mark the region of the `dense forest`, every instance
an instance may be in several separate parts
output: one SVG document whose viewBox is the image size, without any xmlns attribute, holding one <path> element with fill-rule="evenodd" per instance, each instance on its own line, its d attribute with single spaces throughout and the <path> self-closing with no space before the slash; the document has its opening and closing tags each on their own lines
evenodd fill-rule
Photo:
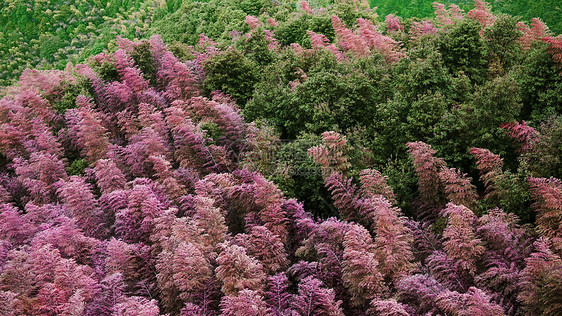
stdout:
<svg viewBox="0 0 562 316">
<path fill-rule="evenodd" d="M 433 15 L 382 15 L 364 0 L 294 2 L 261 0 L 159 1 L 113 1 L 91 0 L 46 10 L 54 1 L 37 1 L 28 6 L 16 1 L 2 7 L 3 21 L 20 33 L 1 33 L 13 54 L 4 54 L 3 74 L 23 71 L 17 82 L 2 89 L 0 101 L 0 302 L 0 315 L 117 315 L 121 316 L 198 315 L 562 315 L 562 39 L 539 18 L 522 21 L 519 17 L 493 11 L 489 3 L 432 4 Z M 51 26 L 53 13 L 63 20 L 84 13 L 75 21 Z M 58 70 L 23 69 L 26 65 L 48 68 L 58 64 Z"/>
<path fill-rule="evenodd" d="M 215 11 L 210 10 L 218 7 L 216 2 L 208 7 L 205 3 L 214 1 L 174 0 L 81 0 L 77 1 L 63 0 L 8 0 L 0 2 L 0 79 L 0 88 L 15 83 L 25 68 L 50 69 L 64 69 L 68 62 L 75 64 L 83 62 L 89 57 L 108 49 L 113 52 L 116 48 L 115 39 L 118 36 L 129 39 L 148 38 L 150 33 L 161 32 L 161 26 L 186 22 L 178 19 L 182 17 L 188 20 L 203 20 L 213 23 L 229 24 L 228 17 L 240 23 L 240 16 L 229 16 L 232 11 L 244 12 L 248 14 L 257 15 L 266 1 L 254 0 L 227 1 Z M 494 11 L 521 17 L 528 24 L 532 18 L 540 17 L 554 33 L 562 33 L 562 6 L 554 0 L 511 0 L 509 1 L 493 1 L 491 5 Z M 407 18 L 424 18 L 433 17 L 434 9 L 433 0 L 370 0 L 369 4 L 382 17 L 392 14 Z M 455 4 L 467 11 L 473 7 L 473 0 L 443 0 L 444 5 Z M 313 8 L 327 7 L 333 4 L 334 0 L 314 0 L 307 3 Z M 285 6 L 286 10 L 293 11 L 296 4 L 291 1 L 270 1 L 278 6 Z M 193 8 L 206 7 L 207 14 L 203 18 L 198 16 L 199 10 L 190 12 L 185 10 Z M 198 34 L 176 36 L 172 39 L 185 43 L 186 37 Z M 212 32 L 208 24 L 199 25 L 204 32 Z M 184 15 L 173 15 L 179 8 L 183 8 Z M 151 32 L 153 23 L 160 26 Z M 222 15 L 221 21 L 216 19 Z"/>
</svg>

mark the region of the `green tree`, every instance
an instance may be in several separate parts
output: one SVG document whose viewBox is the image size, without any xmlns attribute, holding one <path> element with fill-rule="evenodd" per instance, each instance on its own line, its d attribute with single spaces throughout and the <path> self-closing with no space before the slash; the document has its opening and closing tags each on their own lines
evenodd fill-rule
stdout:
<svg viewBox="0 0 562 316">
<path fill-rule="evenodd" d="M 204 68 L 206 76 L 204 83 L 205 90 L 209 93 L 216 90 L 220 90 L 230 95 L 236 99 L 240 105 L 244 105 L 253 94 L 254 86 L 259 80 L 259 69 L 258 65 L 235 48 L 230 48 L 224 52 L 215 55 L 204 63 Z"/>
<path fill-rule="evenodd" d="M 46 34 L 40 36 L 39 41 L 42 43 L 39 54 L 42 58 L 50 62 L 54 62 L 54 55 L 60 48 L 64 46 L 64 43 L 59 36 Z"/>
<path fill-rule="evenodd" d="M 480 35 L 481 26 L 479 22 L 469 19 L 463 19 L 452 27 L 450 30 L 442 32 L 439 37 L 438 44 L 438 48 L 442 56 L 444 63 L 449 69 L 452 74 L 456 74 L 462 71 L 474 82 L 480 83 L 484 81 L 487 71 L 487 64 L 485 59 L 486 53 L 484 43 Z"/>
<path fill-rule="evenodd" d="M 546 50 L 547 45 L 543 43 L 537 42 L 525 56 L 517 71 L 516 77 L 522 90 L 520 94 L 523 105 L 521 119 L 530 120 L 537 123 L 548 118 L 557 113 L 562 113 L 562 77 L 559 69 L 557 69 L 551 55 Z"/>
<path fill-rule="evenodd" d="M 518 118 L 522 107 L 519 92 L 520 88 L 512 74 L 501 77 L 497 77 L 481 86 L 477 87 L 475 92 L 471 96 L 469 102 L 455 106 L 444 118 L 437 128 L 437 135 L 431 142 L 444 158 L 453 165 L 467 171 L 474 168 L 472 159 L 468 153 L 471 147 L 485 148 L 505 158 L 507 167 L 514 167 L 516 162 L 513 145 L 504 130 L 499 126 L 503 123 L 512 122 Z"/>
<path fill-rule="evenodd" d="M 518 41 L 522 34 L 517 27 L 518 18 L 504 14 L 500 14 L 493 25 L 485 29 L 483 35 L 486 45 L 486 49 L 490 63 L 498 63 L 496 72 L 502 74 L 510 69 L 516 62 L 521 49 L 521 46 Z"/>
</svg>

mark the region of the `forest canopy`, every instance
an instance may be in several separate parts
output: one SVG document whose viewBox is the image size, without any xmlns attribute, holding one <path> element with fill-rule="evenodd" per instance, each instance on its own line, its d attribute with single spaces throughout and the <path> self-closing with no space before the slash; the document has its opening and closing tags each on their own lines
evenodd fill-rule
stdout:
<svg viewBox="0 0 562 316">
<path fill-rule="evenodd" d="M 13 0 L 1 10 L 19 32 L 9 43 L 27 43 L 1 71 L 22 71 L 18 81 L 3 88 L 0 100 L 0 302 L 0 315 L 140 315 L 561 315 L 562 303 L 562 39 L 538 17 L 528 21 L 496 11 L 482 0 L 460 6 L 434 3 L 432 17 L 384 15 L 362 1 L 290 2 L 256 0 L 211 0 L 207 2 L 156 1 L 84 1 L 45 10 L 51 1 L 37 1 L 33 7 Z M 33 28 L 33 19 L 43 15 L 67 18 L 87 12 L 90 18 Z M 59 69 L 25 69 L 26 65 Z M 83 20 L 91 25 L 81 30 Z"/>
<path fill-rule="evenodd" d="M 217 30 L 223 29 L 232 22 L 239 23 L 248 14 L 257 16 L 267 7 L 283 7 L 288 11 L 293 11 L 300 7 L 298 2 L 261 0 L 225 1 L 163 0 L 44 0 L 40 1 L 20 0 L 7 0 L 0 3 L 0 89 L 15 82 L 26 68 L 49 69 L 64 69 L 68 62 L 79 63 L 107 49 L 111 51 L 116 49 L 115 40 L 117 36 L 130 39 L 147 39 L 152 34 L 161 34 L 165 40 L 177 41 L 194 45 L 199 33 L 214 35 Z M 562 10 L 560 4 L 551 0 L 515 0 L 511 1 L 495 1 L 491 4 L 494 11 L 521 17 L 521 21 L 529 24 L 531 19 L 539 17 L 555 33 L 562 33 Z M 433 18 L 434 9 L 432 0 L 371 0 L 369 4 L 381 18 L 391 14 L 407 18 Z M 444 5 L 455 4 L 467 11 L 473 7 L 472 0 L 443 0 Z M 335 5 L 333 0 L 315 0 L 308 3 L 314 9 Z M 329 30 L 324 28 L 322 34 L 328 35 Z M 191 22 L 192 28 L 186 27 Z"/>
</svg>

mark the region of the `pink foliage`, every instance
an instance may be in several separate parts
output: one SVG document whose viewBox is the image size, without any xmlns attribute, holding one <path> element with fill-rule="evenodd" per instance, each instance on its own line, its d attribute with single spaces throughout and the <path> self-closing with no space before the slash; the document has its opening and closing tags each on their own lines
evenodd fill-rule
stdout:
<svg viewBox="0 0 562 316">
<path fill-rule="evenodd" d="M 115 64 L 118 71 L 124 83 L 133 91 L 138 93 L 147 90 L 149 86 L 149 84 L 144 78 L 139 68 L 134 65 L 134 61 L 132 59 L 127 53 L 124 49 L 119 49 L 114 53 Z"/>
<path fill-rule="evenodd" d="M 337 220 L 332 218 L 322 222 L 316 226 L 307 239 L 304 240 L 301 247 L 297 249 L 296 254 L 301 257 L 308 257 L 315 258 L 315 261 L 308 263 L 300 262 L 289 269 L 301 279 L 308 276 L 312 276 L 318 278 L 324 282 L 326 286 L 334 288 L 340 293 L 344 291 L 342 282 L 344 248 L 343 243 L 345 239 L 345 234 L 350 228 L 352 224 L 348 222 Z"/>
<path fill-rule="evenodd" d="M 266 281 L 266 275 L 264 272 L 262 264 L 257 260 L 247 255 L 245 248 L 235 245 L 224 243 L 222 251 L 217 258 L 216 278 L 222 283 L 222 292 L 226 295 L 236 295 L 242 290 L 247 289 L 257 291 L 261 291 Z"/>
<path fill-rule="evenodd" d="M 358 35 L 365 41 L 368 46 L 381 54 L 385 59 L 388 63 L 393 63 L 398 61 L 406 55 L 401 51 L 401 43 L 396 41 L 389 37 L 382 35 L 382 33 L 378 32 L 375 26 L 368 20 L 359 18 L 357 22 L 359 26 L 357 30 Z"/>
<path fill-rule="evenodd" d="M 316 33 L 312 31 L 308 30 L 307 33 L 309 36 L 311 40 L 312 49 L 318 49 L 325 48 L 332 52 L 337 59 L 341 61 L 345 58 L 345 54 L 343 52 L 339 51 L 337 47 L 333 44 L 330 44 L 328 39 L 325 35 Z M 294 45 L 299 45 L 300 48 L 300 44 L 296 44 Z M 299 49 L 302 50 L 302 47 Z M 295 43 L 291 44 L 292 45 Z"/>
<path fill-rule="evenodd" d="M 225 296 L 221 302 L 222 314 L 220 315 L 229 316 L 263 316 L 268 315 L 267 311 L 267 307 L 265 302 L 262 296 L 258 292 L 246 289 L 239 292 L 237 296 Z"/>
<path fill-rule="evenodd" d="M 157 76 L 160 86 L 164 87 L 166 96 L 169 100 L 182 99 L 186 99 L 190 97 L 199 95 L 200 78 L 197 75 L 197 70 L 185 63 L 181 62 L 170 53 L 160 37 L 155 35 L 150 38 L 151 50 L 157 66 Z M 200 45 L 204 47 L 213 47 L 217 44 L 202 34 L 200 41 Z M 201 62 L 210 56 L 199 56 L 197 61 Z M 212 55 L 211 51 L 208 52 Z"/>
<path fill-rule="evenodd" d="M 100 103 L 100 109 L 108 111 L 118 111 L 131 106 L 134 102 L 135 96 L 133 92 L 130 87 L 123 83 L 116 81 L 110 83 L 104 84 L 99 80 L 94 80 L 92 85 L 101 102 Z"/>
<path fill-rule="evenodd" d="M 14 114 L 20 116 L 20 119 L 24 119 L 31 120 L 32 117 L 37 116 L 41 119 L 47 122 L 55 120 L 56 114 L 51 104 L 41 96 L 42 92 L 30 89 L 28 90 L 24 90 L 20 93 L 16 95 L 14 99 L 16 106 L 20 107 L 19 112 Z M 23 121 L 23 126 L 27 125 Z"/>
<path fill-rule="evenodd" d="M 268 306 L 268 312 L 274 315 L 283 315 L 288 314 L 291 312 L 289 308 L 291 297 L 287 290 L 289 284 L 287 276 L 283 273 L 280 273 L 273 276 L 269 276 L 268 289 L 265 294 L 266 302 Z"/>
<path fill-rule="evenodd" d="M 542 41 L 549 32 L 548 28 L 544 22 L 537 18 L 531 18 L 531 27 L 526 26 L 522 21 L 517 23 L 521 32 L 523 33 L 519 41 L 524 49 L 526 50 L 530 49 L 532 43 L 536 41 Z"/>
<path fill-rule="evenodd" d="M 290 46 L 291 48 L 295 53 L 300 55 L 303 54 L 304 50 L 304 49 L 300 44 L 296 43 L 291 43 Z"/>
<path fill-rule="evenodd" d="M 410 40 L 410 42 L 417 44 L 418 44 L 421 38 L 425 35 L 429 35 L 436 34 L 437 30 L 431 21 L 423 21 L 419 22 L 412 22 L 412 25 L 409 32 Z"/>
<path fill-rule="evenodd" d="M 330 289 L 323 288 L 323 283 L 319 280 L 312 277 L 302 279 L 298 286 L 298 295 L 294 297 L 293 308 L 300 315 L 331 315 L 335 316 L 344 315 L 340 306 L 343 301 L 336 301 L 334 291 Z"/>
<path fill-rule="evenodd" d="M 344 51 L 349 51 L 358 57 L 365 57 L 370 55 L 369 47 L 366 41 L 360 36 L 355 34 L 349 29 L 345 25 L 341 19 L 338 16 L 334 15 L 331 18 L 333 27 L 335 32 L 339 39 L 339 44 Z"/>
<path fill-rule="evenodd" d="M 175 107 L 168 108 L 168 109 L 167 123 L 171 128 L 176 154 L 176 158 L 180 163 L 181 167 L 204 169 L 215 171 L 220 171 L 225 169 L 232 163 L 227 155 L 226 147 L 209 144 L 213 140 L 208 138 L 205 130 L 202 129 L 201 123 L 195 124 L 181 108 Z"/>
<path fill-rule="evenodd" d="M 224 142 L 224 140 L 219 140 L 228 146 L 232 145 L 231 142 L 242 142 L 246 136 L 246 128 L 244 120 L 240 113 L 240 110 L 236 104 L 230 101 L 217 99 L 213 100 L 199 97 L 190 99 L 185 105 L 185 108 L 201 119 L 203 121 L 208 121 L 216 123 L 223 131 L 229 142 Z"/>
<path fill-rule="evenodd" d="M 510 257 L 510 260 L 520 263 L 520 259 L 525 256 L 526 250 L 520 248 L 525 247 L 524 243 L 528 233 L 527 227 L 520 227 L 518 218 L 515 214 L 507 213 L 497 207 L 489 211 L 478 219 L 478 226 L 477 231 L 478 235 L 483 237 L 487 244 L 489 250 L 497 250 Z"/>
<path fill-rule="evenodd" d="M 554 253 L 550 248 L 551 243 L 545 238 L 541 238 L 534 243 L 535 251 L 530 257 L 525 260 L 527 265 L 523 271 L 521 279 L 522 290 L 519 295 L 519 299 L 526 305 L 526 309 L 531 313 L 541 313 L 545 315 L 556 315 L 562 311 L 562 307 L 559 302 L 560 295 L 562 292 L 562 259 L 559 253 Z"/>
<path fill-rule="evenodd" d="M 112 149 L 112 152 L 108 155 L 115 155 L 110 158 L 115 158 L 119 157 L 123 164 L 127 166 L 130 173 L 136 176 L 140 176 L 144 173 L 148 173 L 148 170 L 152 170 L 153 163 L 150 159 L 151 156 L 157 156 L 161 155 L 167 157 L 169 156 L 170 149 L 167 140 L 163 137 L 159 135 L 151 128 L 144 128 L 130 137 L 130 141 L 126 148 L 121 148 L 115 145 Z"/>
<path fill-rule="evenodd" d="M 490 8 L 488 3 L 481 0 L 475 0 L 475 8 L 469 11 L 467 15 L 470 18 L 477 21 L 482 25 L 482 30 L 486 27 L 491 26 L 494 22 L 496 18 L 491 12 Z"/>
<path fill-rule="evenodd" d="M 550 238 L 552 241 L 555 249 L 560 253 L 562 253 L 562 180 L 554 178 L 534 178 L 529 178 L 530 191 L 535 202 L 533 205 L 537 212 L 537 227 L 542 236 Z"/>
<path fill-rule="evenodd" d="M 470 152 L 477 160 L 477 167 L 480 172 L 480 176 L 487 188 L 488 194 L 494 194 L 493 191 L 497 189 L 497 181 L 500 180 L 503 175 L 503 159 L 498 155 L 492 153 L 486 149 L 472 147 Z"/>
<path fill-rule="evenodd" d="M 436 302 L 438 297 L 444 290 L 443 286 L 434 278 L 425 274 L 417 274 L 405 277 L 400 280 L 397 285 L 400 300 L 407 303 L 411 306 L 415 306 L 418 314 L 438 314 L 439 310 L 436 306 Z"/>
<path fill-rule="evenodd" d="M 454 4 L 450 4 L 449 7 L 449 12 L 453 18 L 455 18 L 459 20 L 461 20 L 464 18 L 465 14 L 465 12 L 456 5 Z"/>
<path fill-rule="evenodd" d="M 10 291 L 0 291 L 0 300 L 4 303 L 0 307 L 0 314 L 8 316 L 16 316 L 21 309 L 22 303 L 20 299 L 18 298 L 18 294 Z"/>
<path fill-rule="evenodd" d="M 467 292 L 462 294 L 455 291 L 446 290 L 437 297 L 437 303 L 440 308 L 448 314 L 467 315 L 479 315 L 486 316 L 505 315 L 503 308 L 499 305 L 493 302 L 492 298 L 486 292 L 474 287 L 470 287 Z"/>
<path fill-rule="evenodd" d="M 176 59 L 170 52 L 165 52 L 159 62 L 160 66 L 157 75 L 162 86 L 165 87 L 165 96 L 170 100 L 185 99 L 189 99 L 190 97 L 199 95 L 199 84 L 198 79 L 193 70 L 185 63 L 183 63 Z"/>
<path fill-rule="evenodd" d="M 409 271 L 411 267 L 410 262 L 413 258 L 411 246 L 413 239 L 410 230 L 404 224 L 405 220 L 402 216 L 399 209 L 392 206 L 384 197 L 379 197 L 368 201 L 374 211 L 370 215 L 372 218 L 372 230 L 376 236 L 374 241 L 376 249 L 375 252 L 376 258 L 381 264 L 380 271 L 386 276 L 393 278 L 401 277 Z M 366 213 L 365 216 L 370 216 Z"/>
<path fill-rule="evenodd" d="M 379 171 L 372 169 L 365 169 L 360 172 L 361 192 L 362 196 L 371 198 L 380 195 L 386 199 L 391 202 L 395 201 L 395 196 L 393 191 L 391 187 L 387 184 L 388 177 L 382 175 Z"/>
<path fill-rule="evenodd" d="M 22 244 L 33 232 L 32 226 L 27 221 L 18 210 L 18 209 L 11 205 L 3 203 L 4 204 L 0 204 L 0 235 L 1 239 L 5 241 L 15 245 Z"/>
<path fill-rule="evenodd" d="M 77 142 L 90 163 L 93 163 L 99 159 L 104 158 L 109 145 L 109 141 L 106 128 L 102 126 L 100 116 L 96 111 L 92 109 L 92 101 L 84 96 L 78 96 L 76 102 L 79 107 L 79 114 L 80 120 L 77 124 Z"/>
<path fill-rule="evenodd" d="M 122 36 L 117 36 L 116 39 L 116 43 L 118 47 L 127 53 L 131 53 L 132 52 L 134 48 L 136 48 L 139 44 L 138 42 L 134 42 L 126 38 L 120 37 Z"/>
<path fill-rule="evenodd" d="M 444 167 L 439 173 L 439 177 L 441 181 L 445 186 L 444 191 L 447 196 L 448 200 L 458 205 L 464 205 L 468 207 L 471 207 L 478 196 L 476 191 L 476 187 L 471 183 L 471 178 L 453 168 L 448 168 Z"/>
<path fill-rule="evenodd" d="M 126 181 L 125 177 L 123 173 L 118 167 L 113 160 L 105 159 L 101 159 L 96 162 L 95 170 L 95 174 L 97 181 L 97 185 L 101 190 L 104 194 L 112 192 L 116 190 L 126 189 Z"/>
<path fill-rule="evenodd" d="M 531 149 L 532 143 L 539 137 L 539 132 L 532 127 L 528 125 L 524 120 L 520 123 L 516 122 L 506 123 L 501 126 L 503 128 L 507 130 L 507 134 L 518 143 L 521 145 L 521 152 L 525 152 Z"/>
<path fill-rule="evenodd" d="M 335 172 L 325 179 L 325 184 L 327 188 L 331 193 L 334 204 L 338 210 L 342 218 L 350 220 L 358 220 L 359 218 L 356 208 L 358 204 L 359 197 L 356 192 L 357 190 L 356 186 L 352 184 L 352 180 L 339 173 Z"/>
<path fill-rule="evenodd" d="M 115 238 L 111 238 L 110 240 L 106 242 L 106 255 L 105 261 L 106 271 L 111 274 L 118 273 L 122 276 L 128 277 L 131 273 L 132 268 L 131 263 L 134 256 L 135 251 L 135 247 L 133 244 L 129 244 Z"/>
<path fill-rule="evenodd" d="M 6 189 L 4 186 L 0 185 L 0 203 L 8 203 L 10 202 L 12 198 L 10 194 Z"/>
<path fill-rule="evenodd" d="M 215 41 L 208 37 L 203 33 L 199 37 L 199 41 L 197 46 L 205 51 L 201 53 L 195 52 L 196 60 L 196 64 L 195 62 L 194 67 L 200 75 L 200 80 L 205 73 L 201 67 L 205 61 L 214 56 L 220 54 L 220 50 L 217 46 L 219 45 Z"/>
<path fill-rule="evenodd" d="M 242 234 L 238 235 L 235 240 L 239 242 L 242 246 L 246 248 L 249 255 L 259 260 L 264 265 L 264 270 L 270 274 L 285 270 L 288 267 L 289 263 L 286 252 L 279 236 L 274 234 L 264 226 L 253 226 L 248 235 Z"/>
<path fill-rule="evenodd" d="M 439 172 L 445 165 L 444 159 L 436 158 L 434 157 L 435 151 L 428 145 L 422 142 L 416 142 L 407 144 L 411 159 L 418 175 L 418 189 L 423 200 L 427 203 L 437 203 L 440 198 L 440 183 Z"/>
<path fill-rule="evenodd" d="M 14 126 L 14 125 L 6 123 L 0 124 L 0 148 L 4 154 L 9 158 L 13 158 L 17 157 L 20 153 L 25 151 L 22 140 L 25 136 L 24 132 Z"/>
<path fill-rule="evenodd" d="M 79 225 L 87 235 L 91 236 L 100 237 L 105 236 L 105 230 L 103 226 L 103 214 L 99 208 L 95 197 L 92 192 L 91 187 L 85 182 L 84 178 L 76 176 L 71 176 L 68 181 L 62 182 L 57 192 L 60 198 L 63 202 L 64 208 L 70 213 L 73 218 L 77 219 Z"/>
<path fill-rule="evenodd" d="M 542 38 L 543 42 L 545 42 L 549 44 L 548 51 L 552 56 L 553 61 L 559 64 L 560 66 L 562 63 L 562 36 L 560 35 L 556 37 L 550 36 Z"/>
<path fill-rule="evenodd" d="M 322 133 L 323 145 L 313 147 L 308 150 L 308 155 L 312 157 L 315 163 L 319 164 L 322 168 L 325 175 L 329 175 L 332 172 L 336 171 L 343 172 L 350 166 L 347 155 L 347 141 L 345 137 L 336 132 L 331 131 Z"/>
<path fill-rule="evenodd" d="M 442 215 L 447 217 L 447 226 L 443 232 L 443 236 L 445 240 L 444 244 L 444 248 L 448 256 L 456 260 L 460 267 L 472 275 L 476 272 L 476 262 L 482 255 L 485 249 L 481 240 L 476 237 L 474 225 L 477 218 L 472 211 L 465 207 L 449 203 L 446 209 L 442 210 Z"/>
<path fill-rule="evenodd" d="M 301 6 L 301 10 L 309 14 L 313 14 L 313 11 L 309 5 L 308 2 L 304 1 L 303 1 L 300 2 Z"/>
<path fill-rule="evenodd" d="M 26 150 L 30 152 L 37 151 L 42 151 L 56 156 L 62 159 L 63 155 L 63 149 L 61 145 L 57 139 L 49 129 L 48 125 L 36 118 L 32 120 L 33 127 L 32 128 L 32 137 L 35 139 L 30 139 L 24 143 Z"/>
<path fill-rule="evenodd" d="M 207 259 L 197 246 L 191 243 L 181 243 L 171 252 L 165 251 L 160 254 L 156 268 L 159 273 L 158 278 L 158 283 L 163 292 L 163 301 L 170 310 L 174 308 L 173 304 L 178 295 L 182 301 L 192 301 L 201 292 L 202 292 L 212 276 L 213 268 Z"/>
<path fill-rule="evenodd" d="M 280 44 L 275 38 L 274 35 L 273 31 L 268 30 L 264 30 L 265 35 L 267 40 L 269 41 L 268 48 L 271 51 L 275 51 L 279 50 Z"/>
<path fill-rule="evenodd" d="M 55 156 L 50 154 L 44 154 L 40 152 L 33 152 L 28 161 L 21 158 L 14 159 L 15 170 L 19 180 L 22 184 L 30 193 L 31 200 L 41 203 L 47 202 L 53 200 L 56 188 L 55 183 L 62 179 L 66 179 L 67 177 L 63 162 Z"/>
<path fill-rule="evenodd" d="M 186 192 L 185 188 L 174 176 L 172 167 L 170 162 L 162 155 L 155 156 L 151 155 L 148 159 L 152 162 L 154 170 L 158 178 L 158 182 L 163 186 L 166 192 L 172 199 L 176 199 L 185 194 Z"/>
<path fill-rule="evenodd" d="M 307 33 L 311 38 L 311 43 L 313 48 L 324 47 L 327 45 L 325 44 L 329 42 L 328 38 L 324 35 L 322 34 L 318 34 L 312 31 L 307 31 Z"/>
<path fill-rule="evenodd" d="M 157 304 L 156 300 L 149 300 L 143 297 L 138 297 L 134 296 L 132 297 L 127 297 L 124 302 L 120 303 L 115 306 L 115 310 L 116 310 L 114 315 L 119 316 L 160 316 L 160 311 Z"/>
<path fill-rule="evenodd" d="M 210 257 L 214 257 L 219 252 L 220 248 L 219 244 L 226 240 L 228 231 L 225 221 L 223 210 L 215 206 L 215 200 L 201 196 L 197 196 L 194 201 L 194 210 L 193 217 L 191 222 L 198 235 L 190 236 L 190 240 L 197 243 L 204 253 Z M 196 232 L 190 232 L 193 234 Z"/>
<path fill-rule="evenodd" d="M 376 247 L 368 231 L 360 225 L 352 225 L 346 234 L 343 243 L 344 247 L 342 277 L 344 284 L 349 290 L 352 296 L 352 305 L 361 305 L 366 301 L 386 291 L 383 279 L 384 277 L 375 253 Z"/>
<path fill-rule="evenodd" d="M 17 291 L 21 293 L 20 300 L 32 300 L 36 303 L 23 310 L 17 310 L 16 314 L 23 314 L 27 312 L 32 314 L 55 315 L 61 314 L 76 306 L 77 301 L 82 300 L 86 303 L 91 302 L 92 298 L 98 294 L 98 283 L 90 277 L 91 267 L 77 264 L 74 260 L 62 258 L 58 250 L 49 245 L 46 245 L 26 253 L 22 251 L 12 253 L 2 272 L 3 289 L 9 291 Z M 32 289 L 25 289 L 29 284 L 24 278 L 33 277 L 35 281 Z M 26 273 L 22 273 L 21 269 L 28 269 Z M 76 297 L 76 293 L 80 293 L 80 298 Z M 15 283 L 19 280 L 19 284 Z"/>
<path fill-rule="evenodd" d="M 385 21 L 386 26 L 388 31 L 391 32 L 403 31 L 404 27 L 401 24 L 399 18 L 393 15 L 394 14 L 390 14 L 386 16 Z"/>
<path fill-rule="evenodd" d="M 379 299 L 373 299 L 370 304 L 371 304 L 371 309 L 368 311 L 370 315 L 375 315 L 398 316 L 406 316 L 410 315 L 407 310 L 404 304 L 399 303 L 394 299 L 385 300 Z"/>
<path fill-rule="evenodd" d="M 117 233 L 125 240 L 131 242 L 147 241 L 154 227 L 154 219 L 165 209 L 165 205 L 158 197 L 154 191 L 147 184 L 139 184 L 134 186 L 128 195 L 128 203 L 127 208 L 121 209 L 115 214 L 116 218 L 115 224 Z"/>
<path fill-rule="evenodd" d="M 32 91 L 36 93 L 60 97 L 61 95 L 60 90 L 68 86 L 77 82 L 76 77 L 72 75 L 72 73 L 68 71 L 52 70 L 45 70 L 25 69 L 21 75 L 18 82 L 20 93 L 25 93 L 25 91 Z"/>
<path fill-rule="evenodd" d="M 262 24 L 255 16 L 248 15 L 247 17 L 246 15 L 245 23 L 249 25 L 251 29 L 255 29 Z"/>
<path fill-rule="evenodd" d="M 447 25 L 451 25 L 454 23 L 453 22 L 448 11 L 445 9 L 445 5 L 435 2 L 433 4 L 435 11 L 436 18 L 439 23 L 440 24 L 445 26 Z"/>
</svg>

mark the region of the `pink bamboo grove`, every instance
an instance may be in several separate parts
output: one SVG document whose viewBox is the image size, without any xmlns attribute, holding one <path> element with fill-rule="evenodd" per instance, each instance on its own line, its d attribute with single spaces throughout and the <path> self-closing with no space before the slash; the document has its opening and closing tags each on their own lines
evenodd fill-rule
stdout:
<svg viewBox="0 0 562 316">
<path fill-rule="evenodd" d="M 310 158 L 321 167 L 326 188 L 331 194 L 338 218 L 318 219 L 261 174 L 243 167 L 240 157 L 251 157 L 261 137 L 256 126 L 245 121 L 238 107 L 228 96 L 217 92 L 206 98 L 201 91 L 201 60 L 220 53 L 206 37 L 207 49 L 193 61 L 181 62 L 156 35 L 144 43 L 120 40 L 117 52 L 93 57 L 89 65 L 70 66 L 64 71 L 25 71 L 18 86 L 11 88 L 0 101 L 0 152 L 3 160 L 0 176 L 0 315 L 9 315 L 353 315 L 558 315 L 562 309 L 562 182 L 557 179 L 529 178 L 529 187 L 537 217 L 537 230 L 519 224 L 516 216 L 495 208 L 478 217 L 472 209 L 480 198 L 471 178 L 446 164 L 429 145 L 421 142 L 408 143 L 410 157 L 419 179 L 419 213 L 415 220 L 404 217 L 386 177 L 373 168 L 352 173 L 345 137 L 335 132 L 324 132 L 322 144 L 309 149 Z M 310 32 L 313 49 L 328 49 L 345 59 L 345 52 L 362 57 L 378 51 L 391 64 L 405 57 L 399 43 L 382 34 L 369 20 L 358 20 L 358 30 L 350 31 L 336 15 L 332 19 L 339 41 L 335 47 L 323 35 Z M 500 194 L 504 174 L 502 158 L 483 148 L 471 149 L 488 195 Z M 61 89 L 85 81 L 92 87 L 89 95 L 77 95 L 75 108 L 60 113 Z M 148 43 L 156 72 L 150 81 L 131 56 L 136 47 Z M 511 134 L 526 145 L 535 134 L 523 124 L 508 126 Z M 471 15 L 484 25 L 494 22 L 482 4 Z M 464 17 L 455 9 L 451 16 L 439 5 L 442 26 Z M 386 19 L 392 32 L 403 31 L 398 20 L 392 17 Z M 251 16 L 246 21 L 256 32 L 263 24 Z M 70 172 L 78 160 L 87 165 L 83 172 Z M 115 68 L 113 78 L 93 69 Z M 302 5 L 305 14 L 315 14 L 308 5 Z"/>
</svg>

